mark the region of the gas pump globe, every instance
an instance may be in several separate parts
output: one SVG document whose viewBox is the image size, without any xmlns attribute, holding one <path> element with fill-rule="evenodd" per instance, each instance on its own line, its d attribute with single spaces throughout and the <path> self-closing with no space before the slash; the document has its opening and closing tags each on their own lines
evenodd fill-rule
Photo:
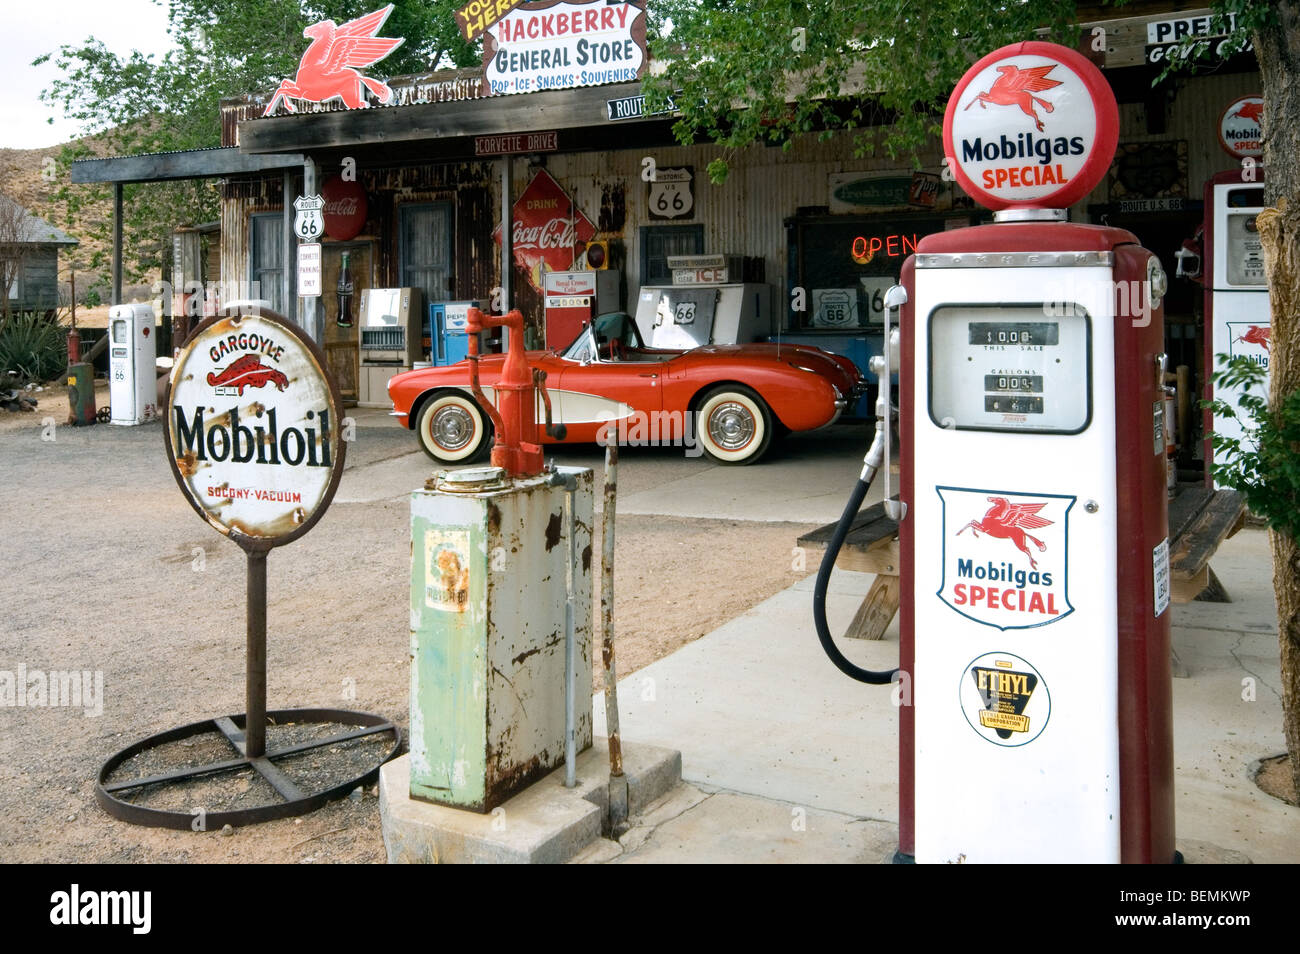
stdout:
<svg viewBox="0 0 1300 954">
<path fill-rule="evenodd" d="M 900 522 L 900 671 L 881 673 L 857 669 L 834 648 L 817 602 L 818 633 L 836 665 L 862 682 L 909 679 L 911 704 L 900 707 L 900 860 L 923 862 L 1174 862 L 1169 597 L 1163 385 L 1163 270 L 1126 230 L 1067 223 L 1064 210 L 1090 192 L 1111 162 L 1118 135 L 1117 106 L 1100 72 L 1077 52 L 1033 41 L 1003 48 L 977 62 L 954 90 L 944 123 L 945 149 L 956 180 L 969 195 L 995 211 L 995 223 L 927 236 L 903 266 L 899 289 L 891 290 L 888 323 L 898 322 L 900 488 L 888 511 Z M 885 398 L 872 452 L 820 572 L 814 599 L 822 601 L 835 557 L 876 470 L 886 466 L 890 408 Z M 877 368 L 885 381 L 895 358 L 888 347 Z"/>
</svg>

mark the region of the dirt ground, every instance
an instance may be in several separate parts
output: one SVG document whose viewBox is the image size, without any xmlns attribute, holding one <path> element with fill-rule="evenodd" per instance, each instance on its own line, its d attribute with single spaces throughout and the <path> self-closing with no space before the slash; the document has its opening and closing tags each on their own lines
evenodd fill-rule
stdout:
<svg viewBox="0 0 1300 954">
<path fill-rule="evenodd" d="M 104 759 L 145 735 L 243 709 L 245 567 L 242 552 L 202 523 L 179 493 L 164 459 L 162 426 L 66 428 L 67 398 L 58 387 L 34 394 L 41 404 L 33 414 L 0 413 L 0 536 L 10 565 L 0 579 L 0 670 L 90 670 L 103 672 L 103 715 L 68 707 L 0 707 L 0 856 L 11 862 L 383 862 L 384 856 L 375 789 L 357 793 L 307 816 L 222 832 L 176 832 L 132 826 L 108 817 L 94 802 L 93 780 Z M 406 728 L 408 711 L 409 504 L 402 498 L 368 503 L 335 503 L 311 533 L 269 557 L 268 694 L 270 707 L 330 706 L 379 713 Z M 713 629 L 806 575 L 791 568 L 791 549 L 804 524 L 618 516 L 616 611 L 618 670 L 626 675 Z M 410 453 L 410 435 L 393 429 L 361 428 L 348 467 Z M 57 422 L 51 441 L 41 422 L 49 416 Z"/>
</svg>

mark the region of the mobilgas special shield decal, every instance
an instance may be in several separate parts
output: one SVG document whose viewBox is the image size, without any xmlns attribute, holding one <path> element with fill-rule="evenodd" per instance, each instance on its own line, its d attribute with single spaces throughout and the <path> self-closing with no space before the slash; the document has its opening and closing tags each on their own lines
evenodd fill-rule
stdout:
<svg viewBox="0 0 1300 954">
<path fill-rule="evenodd" d="M 954 611 L 971 620 L 1003 630 L 1031 628 L 1050 624 L 1074 612 L 1068 598 L 1068 517 L 1077 497 L 1071 496 L 936 486 L 942 506 L 942 583 L 936 595 Z"/>
<path fill-rule="evenodd" d="M 1027 744 L 1037 738 L 1047 726 L 1051 709 L 1050 694 L 1041 673 L 1023 658 L 1004 652 L 993 652 L 982 655 L 971 662 L 962 674 L 959 690 L 960 703 L 966 719 L 976 733 L 993 744 L 1011 747 Z"/>
</svg>

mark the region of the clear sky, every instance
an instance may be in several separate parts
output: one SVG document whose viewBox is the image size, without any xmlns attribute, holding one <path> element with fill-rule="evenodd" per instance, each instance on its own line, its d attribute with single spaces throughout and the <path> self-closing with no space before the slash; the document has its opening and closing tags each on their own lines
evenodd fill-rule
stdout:
<svg viewBox="0 0 1300 954">
<path fill-rule="evenodd" d="M 123 56 L 133 49 L 159 54 L 172 46 L 166 31 L 167 19 L 166 7 L 150 0 L 0 0 L 0 148 L 40 148 L 64 142 L 82 133 L 77 125 L 64 119 L 61 111 L 40 101 L 39 94 L 59 73 L 53 62 L 37 68 L 29 65 L 38 55 L 56 50 L 63 44 L 81 45 L 89 36 L 100 40 L 112 51 Z"/>
</svg>

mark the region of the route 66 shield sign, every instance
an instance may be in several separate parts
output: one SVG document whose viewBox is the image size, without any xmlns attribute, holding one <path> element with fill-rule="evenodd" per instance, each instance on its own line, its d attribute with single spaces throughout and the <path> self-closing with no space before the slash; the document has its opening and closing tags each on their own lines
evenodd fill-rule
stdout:
<svg viewBox="0 0 1300 954">
<path fill-rule="evenodd" d="M 693 172 L 691 167 L 683 168 L 661 168 L 656 171 L 655 179 L 649 183 L 648 203 L 650 219 L 673 219 L 691 217 L 693 210 Z"/>
<path fill-rule="evenodd" d="M 323 212 L 324 201 L 321 195 L 300 196 L 294 200 L 295 215 L 293 225 L 294 232 L 301 239 L 305 241 L 318 241 L 324 232 Z"/>
</svg>

